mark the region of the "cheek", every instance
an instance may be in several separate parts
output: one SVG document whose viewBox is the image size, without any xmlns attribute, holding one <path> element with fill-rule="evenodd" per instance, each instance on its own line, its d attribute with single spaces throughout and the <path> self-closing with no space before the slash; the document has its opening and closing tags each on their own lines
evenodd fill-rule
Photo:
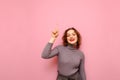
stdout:
<svg viewBox="0 0 120 80">
<path fill-rule="evenodd" d="M 75 39 L 78 40 L 78 38 L 79 37 L 75 36 Z"/>
<path fill-rule="evenodd" d="M 67 37 L 67 41 L 71 38 Z"/>
</svg>

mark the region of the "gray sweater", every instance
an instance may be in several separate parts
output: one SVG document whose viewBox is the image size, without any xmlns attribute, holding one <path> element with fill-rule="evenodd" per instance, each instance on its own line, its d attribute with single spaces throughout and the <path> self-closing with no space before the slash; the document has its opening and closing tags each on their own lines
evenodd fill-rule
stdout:
<svg viewBox="0 0 120 80">
<path fill-rule="evenodd" d="M 66 46 L 61 46 L 63 45 L 56 46 L 56 47 L 52 49 L 53 43 L 47 43 L 47 44 L 44 49 L 42 53 L 42 58 L 47 59 L 51 58 L 55 56 L 58 56 L 58 70 L 60 74 L 67 76 L 71 75 L 78 71 L 79 71 L 80 75 L 82 79 L 82 80 L 86 80 L 86 78 L 84 66 L 85 58 L 83 52 L 77 49 L 70 45 Z"/>
</svg>

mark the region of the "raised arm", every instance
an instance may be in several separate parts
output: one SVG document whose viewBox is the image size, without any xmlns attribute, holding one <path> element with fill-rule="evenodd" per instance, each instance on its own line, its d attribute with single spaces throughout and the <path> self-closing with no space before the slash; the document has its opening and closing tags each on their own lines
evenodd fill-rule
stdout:
<svg viewBox="0 0 120 80">
<path fill-rule="evenodd" d="M 41 57 L 46 59 L 56 56 L 59 52 L 57 47 L 56 46 L 53 50 L 52 47 L 52 46 L 54 43 L 59 34 L 58 35 L 58 30 L 54 30 L 52 33 L 52 35 L 48 43 L 45 47 L 42 53 Z"/>
</svg>

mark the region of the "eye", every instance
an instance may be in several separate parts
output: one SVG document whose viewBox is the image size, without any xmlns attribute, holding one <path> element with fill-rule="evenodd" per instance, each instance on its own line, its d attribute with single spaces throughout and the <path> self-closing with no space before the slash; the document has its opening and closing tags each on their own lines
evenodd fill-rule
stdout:
<svg viewBox="0 0 120 80">
<path fill-rule="evenodd" d="M 74 33 L 71 35 L 75 36 L 77 34 Z"/>
<path fill-rule="evenodd" d="M 67 37 L 71 36 L 69 35 L 71 34 L 67 34 Z"/>
</svg>

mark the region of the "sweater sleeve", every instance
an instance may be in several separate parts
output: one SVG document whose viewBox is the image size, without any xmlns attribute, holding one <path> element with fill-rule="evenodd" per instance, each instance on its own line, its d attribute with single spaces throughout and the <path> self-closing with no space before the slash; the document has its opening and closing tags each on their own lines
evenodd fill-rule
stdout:
<svg viewBox="0 0 120 80">
<path fill-rule="evenodd" d="M 82 59 L 80 64 L 80 68 L 79 72 L 80 70 L 80 75 L 82 79 L 80 80 L 86 80 L 85 67 L 85 57 L 83 53 L 82 54 Z"/>
<path fill-rule="evenodd" d="M 58 48 L 56 47 L 53 49 L 52 50 L 53 43 L 49 43 L 48 41 L 48 43 L 43 50 L 42 54 L 41 55 L 42 58 L 47 59 L 51 58 L 57 55 L 58 55 Z"/>
</svg>

